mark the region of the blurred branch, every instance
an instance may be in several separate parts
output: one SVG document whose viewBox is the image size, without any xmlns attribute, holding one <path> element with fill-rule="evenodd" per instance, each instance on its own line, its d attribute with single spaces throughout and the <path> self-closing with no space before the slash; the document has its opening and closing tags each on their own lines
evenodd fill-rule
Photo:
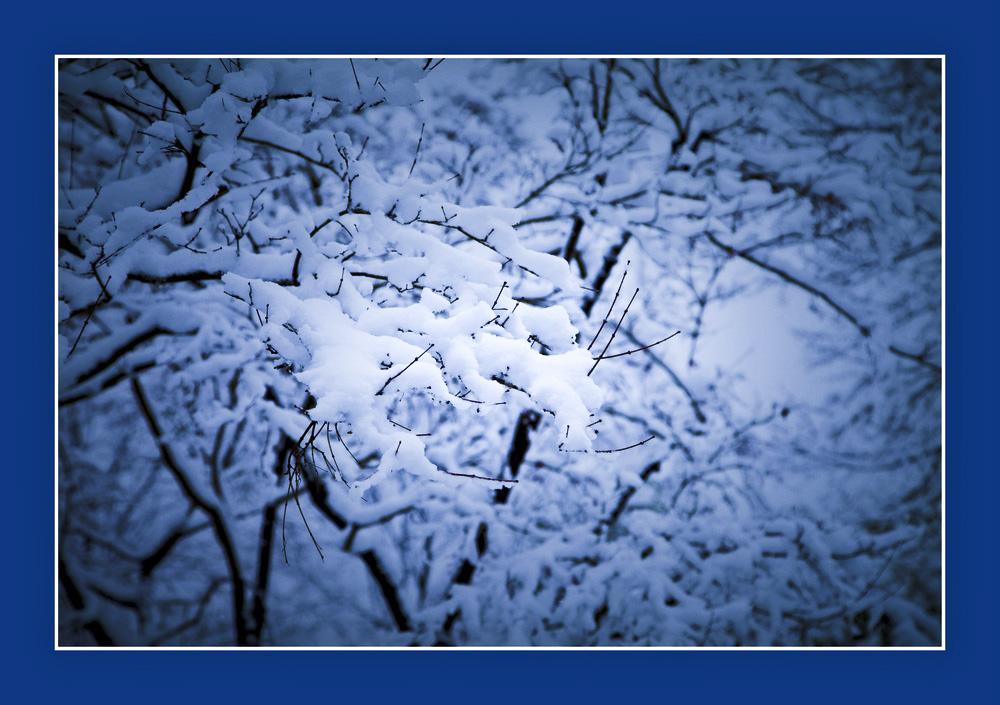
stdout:
<svg viewBox="0 0 1000 705">
<path fill-rule="evenodd" d="M 851 323 L 865 339 L 872 335 L 870 327 L 863 325 L 856 317 L 835 301 L 826 293 L 785 271 L 775 266 L 761 260 L 750 254 L 749 250 L 739 250 L 722 242 L 709 230 L 705 230 L 703 234 L 712 244 L 721 249 L 729 255 L 738 257 L 758 267 L 776 275 L 785 281 L 807 292 L 823 301 L 842 317 Z M 928 361 L 924 356 L 904 351 L 891 344 L 887 350 L 892 354 L 915 362 L 938 374 L 942 373 L 940 366 Z"/>
<path fill-rule="evenodd" d="M 87 604 L 83 594 L 76 581 L 71 574 L 61 555 L 58 560 L 58 578 L 64 594 L 71 607 L 78 612 L 86 612 Z M 101 621 L 96 617 L 91 617 L 82 625 L 91 635 L 99 646 L 116 646 L 115 642 Z"/>
<path fill-rule="evenodd" d="M 232 588 L 233 618 L 237 645 L 244 646 L 249 644 L 245 610 L 245 583 L 236 549 L 236 543 L 221 509 L 212 498 L 203 495 L 196 485 L 177 461 L 172 450 L 165 440 L 160 426 L 150 405 L 143 387 L 137 375 L 132 377 L 132 386 L 136 401 L 159 449 L 164 464 L 173 476 L 183 492 L 196 506 L 207 514 L 211 523 L 217 540 L 225 556 Z"/>
<path fill-rule="evenodd" d="M 653 363 L 665 371 L 674 383 L 686 396 L 697 420 L 702 423 L 706 423 L 707 419 L 702 411 L 698 402 L 691 392 L 675 373 L 659 356 L 647 349 L 643 350 Z M 627 329 L 622 333 L 637 346 L 643 344 Z"/>
<path fill-rule="evenodd" d="M 638 489 L 634 486 L 628 486 L 621 495 L 615 507 L 607 518 L 602 520 L 601 524 L 607 527 L 613 526 L 618 520 L 624 511 L 629 501 Z M 656 461 L 647 466 L 640 475 L 640 479 L 645 483 L 655 473 L 660 470 L 660 462 Z M 600 534 L 603 531 L 600 524 L 594 533 Z"/>
</svg>

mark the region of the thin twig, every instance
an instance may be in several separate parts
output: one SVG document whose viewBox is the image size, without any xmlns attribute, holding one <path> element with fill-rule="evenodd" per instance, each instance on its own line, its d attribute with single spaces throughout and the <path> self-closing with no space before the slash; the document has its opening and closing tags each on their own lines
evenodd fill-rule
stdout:
<svg viewBox="0 0 1000 705">
<path fill-rule="evenodd" d="M 569 449 L 565 450 L 561 447 L 564 444 L 560 444 L 558 449 L 562 452 L 575 453 L 601 453 L 605 454 L 621 452 L 627 450 L 643 445 L 651 440 L 658 437 L 655 433 L 644 440 L 628 446 L 616 449 L 602 450 Z"/>
<path fill-rule="evenodd" d="M 632 354 L 638 352 L 649 349 L 674 337 L 682 331 L 677 331 L 672 334 L 662 339 L 651 344 L 640 347 L 632 350 L 611 355 L 602 356 L 594 359 L 596 360 L 605 359 L 611 359 Z"/>
<path fill-rule="evenodd" d="M 491 306 L 491 310 L 497 310 L 496 307 L 497 303 L 498 303 L 503 291 L 507 286 L 507 282 L 504 281 L 499 291 L 495 300 Z"/>
<path fill-rule="evenodd" d="M 413 161 L 409 170 L 408 177 L 411 176 L 416 165 L 418 158 L 425 126 L 425 123 L 422 123 L 420 133 L 417 144 Z"/>
<path fill-rule="evenodd" d="M 359 94 L 361 92 L 360 85 L 358 78 L 353 61 L 353 59 L 349 59 L 352 70 Z"/>
<path fill-rule="evenodd" d="M 614 453 L 623 451 L 631 449 L 643 445 L 656 437 L 654 434 L 644 440 L 626 447 L 616 449 L 608 450 L 596 450 L 592 452 L 599 453 Z"/>
<path fill-rule="evenodd" d="M 435 346 L 433 342 L 416 357 L 402 370 L 389 378 L 375 395 L 380 397 L 391 382 L 400 376 L 421 358 L 425 354 L 432 348 Z"/>
<path fill-rule="evenodd" d="M 604 356 L 613 341 L 625 318 L 626 317 L 630 307 L 639 291 L 638 287 L 633 294 L 620 319 L 616 327 L 601 353 L 595 361 L 587 376 L 590 376 Z"/>
<path fill-rule="evenodd" d="M 342 436 L 339 430 L 339 423 L 334 423 L 334 429 L 338 440 L 359 467 L 363 467 L 360 462 L 353 453 L 347 445 Z"/>
<path fill-rule="evenodd" d="M 322 561 L 325 560 L 322 550 L 310 527 L 302 509 L 298 496 L 298 492 L 291 493 L 292 494 L 305 527 Z M 287 565 L 287 554 L 285 560 Z M 296 484 L 298 484 L 298 480 L 296 480 Z"/>
<path fill-rule="evenodd" d="M 519 481 L 515 479 L 503 479 L 493 478 L 471 474 L 451 472 L 442 469 L 441 472 L 454 476 L 463 477 L 506 484 L 509 483 L 518 483 Z"/>
<path fill-rule="evenodd" d="M 619 296 L 622 287 L 627 274 L 628 269 L 627 268 L 629 263 L 627 263 L 625 271 L 623 273 L 622 279 L 620 283 L 608 312 L 605 316 L 598 330 L 593 339 L 587 348 L 588 352 L 592 348 L 607 322 L 611 314 Z"/>
<path fill-rule="evenodd" d="M 102 283 L 102 291 L 99 293 L 97 298 L 89 308 L 87 316 L 75 340 L 73 345 L 67 355 L 67 359 L 71 356 L 77 347 L 87 326 L 88 325 L 92 315 L 101 302 L 101 301 L 104 296 L 106 291 Z M 110 282 L 111 276 L 109 276 L 108 281 Z M 99 277 L 98 282 L 100 283 Z"/>
</svg>

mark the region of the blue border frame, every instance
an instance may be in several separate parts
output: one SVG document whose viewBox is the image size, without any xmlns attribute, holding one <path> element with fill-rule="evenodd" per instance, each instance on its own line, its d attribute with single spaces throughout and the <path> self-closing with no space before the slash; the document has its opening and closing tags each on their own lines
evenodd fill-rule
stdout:
<svg viewBox="0 0 1000 705">
<path fill-rule="evenodd" d="M 382 0 L 368 13 L 327 3 L 311 11 L 292 4 L 277 17 L 277 3 L 249 0 L 191 8 L 116 1 L 70 8 L 33 5 L 6 19 L 7 106 L 0 112 L 14 160 L 2 176 L 15 219 L 6 221 L 15 256 L 7 259 L 4 300 L 16 323 L 7 335 L 8 376 L 14 380 L 4 410 L 15 417 L 6 466 L 14 488 L 6 497 L 4 516 L 10 519 L 5 547 L 3 664 L 11 679 L 42 702 L 61 697 L 99 701 L 207 699 L 255 696 L 253 700 L 359 696 L 369 702 L 411 697 L 499 702 L 515 697 L 561 702 L 598 701 L 646 694 L 660 700 L 807 702 L 934 702 L 951 696 L 986 701 L 997 698 L 995 633 L 996 532 L 986 522 L 997 488 L 984 443 L 994 430 L 997 354 L 988 269 L 996 260 L 996 218 L 986 219 L 996 184 L 996 128 L 997 102 L 989 31 L 997 26 L 996 9 L 973 10 L 966 0 L 939 5 L 921 0 L 881 2 L 846 0 L 822 4 L 783 0 L 763 8 L 733 0 L 645 8 L 632 4 L 556 7 L 538 1 L 508 0 L 500 4 Z M 947 651 L 910 653 L 473 652 L 169 653 L 58 653 L 53 651 L 52 462 L 54 385 L 52 377 L 54 272 L 52 267 L 53 57 L 55 53 L 199 53 L 227 53 L 944 53 L 947 57 L 947 312 L 948 388 Z"/>
</svg>

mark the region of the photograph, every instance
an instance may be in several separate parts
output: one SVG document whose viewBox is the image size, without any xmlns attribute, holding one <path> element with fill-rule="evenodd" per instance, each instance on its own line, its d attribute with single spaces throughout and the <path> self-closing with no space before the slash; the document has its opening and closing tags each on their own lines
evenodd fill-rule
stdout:
<svg viewBox="0 0 1000 705">
<path fill-rule="evenodd" d="M 944 54 L 220 55 L 56 54 L 54 62 L 54 338 L 54 546 L 55 650 L 285 649 L 690 651 L 945 650 L 944 625 Z"/>
</svg>

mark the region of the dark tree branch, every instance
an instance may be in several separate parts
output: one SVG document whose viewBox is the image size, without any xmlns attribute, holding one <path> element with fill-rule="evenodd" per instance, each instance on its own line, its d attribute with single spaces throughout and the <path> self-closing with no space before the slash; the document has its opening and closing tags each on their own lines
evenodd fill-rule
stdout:
<svg viewBox="0 0 1000 705">
<path fill-rule="evenodd" d="M 154 275 L 142 272 L 130 272 L 127 277 L 128 280 L 149 284 L 166 284 L 186 282 L 221 281 L 224 271 L 213 271 L 195 270 L 187 272 L 176 272 L 166 275 Z"/>
<path fill-rule="evenodd" d="M 677 134 L 671 145 L 672 152 L 676 153 L 678 149 L 687 139 L 687 132 L 686 127 L 667 95 L 662 83 L 661 62 L 658 58 L 653 61 L 653 68 L 642 62 L 643 67 L 650 73 L 652 90 L 642 89 L 639 94 L 644 96 L 655 106 L 667 115 L 675 127 Z"/>
<path fill-rule="evenodd" d="M 778 276 L 787 282 L 804 290 L 825 302 L 835 311 L 858 329 L 864 337 L 870 337 L 870 329 L 860 323 L 858 319 L 835 301 L 830 296 L 809 284 L 783 270 L 761 260 L 752 255 L 747 250 L 738 250 L 722 242 L 711 232 L 711 231 L 705 230 L 704 234 L 709 241 L 729 255 L 738 257 L 762 269 Z"/>
<path fill-rule="evenodd" d="M 530 446 L 530 432 L 538 427 L 541 417 L 539 413 L 533 410 L 524 410 L 519 416 L 507 458 L 507 465 L 510 471 L 510 478 L 516 478 Z M 507 502 L 511 488 L 507 487 L 495 491 L 494 502 L 499 505 Z"/>
<path fill-rule="evenodd" d="M 613 526 L 618 520 L 624 511 L 628 503 L 637 490 L 635 486 L 629 486 L 621 495 L 615 507 L 610 514 L 602 523 L 608 527 Z M 640 475 L 640 479 L 644 482 L 648 481 L 649 477 L 654 473 L 660 470 L 660 462 L 656 461 L 646 467 Z M 599 526 L 595 533 L 601 533 L 601 527 Z"/>
<path fill-rule="evenodd" d="M 61 555 L 58 560 L 58 575 L 59 581 L 67 600 L 72 608 L 77 611 L 84 611 L 87 605 L 83 594 L 70 573 Z M 90 633 L 99 646 L 116 646 L 115 642 L 99 619 L 91 618 L 81 625 Z"/>
<path fill-rule="evenodd" d="M 101 360 L 90 369 L 80 374 L 75 381 L 66 386 L 72 387 L 84 383 L 106 370 L 123 357 L 137 348 L 144 343 L 161 335 L 193 335 L 195 331 L 178 333 L 159 326 L 155 326 L 138 334 L 110 352 L 105 358 Z"/>
<path fill-rule="evenodd" d="M 144 60 L 138 59 L 136 64 L 141 70 L 145 72 L 154 84 L 163 92 L 164 96 L 172 102 L 182 114 L 186 114 L 187 110 L 181 102 L 154 73 L 151 66 Z"/>
<path fill-rule="evenodd" d="M 211 600 L 220 587 L 227 582 L 222 578 L 215 578 L 210 584 L 198 603 L 198 607 L 194 614 L 188 619 L 154 638 L 150 642 L 151 645 L 156 646 L 164 643 L 187 630 L 201 623 L 208 606 Z"/>
<path fill-rule="evenodd" d="M 403 608 L 394 584 L 386 573 L 381 564 L 376 553 L 371 550 L 362 552 L 359 556 L 368 568 L 370 573 L 375 580 L 392 615 L 395 624 L 399 632 L 408 632 L 412 629 L 407 615 Z"/>
<path fill-rule="evenodd" d="M 569 237 L 563 253 L 563 257 L 567 262 L 571 262 L 577 253 L 577 244 L 584 225 L 584 220 L 578 215 L 573 217 L 573 222 Z"/>
<path fill-rule="evenodd" d="M 332 165 L 316 159 L 296 150 L 286 147 L 264 140 L 248 137 L 244 135 L 239 138 L 242 141 L 260 145 L 296 156 L 310 163 L 333 172 L 339 178 L 344 178 L 336 168 Z"/>
<path fill-rule="evenodd" d="M 925 354 L 916 354 L 904 351 L 895 346 L 891 346 L 887 349 L 895 355 L 912 361 L 940 375 L 942 370 L 939 365 L 933 363 L 926 359 Z"/>
<path fill-rule="evenodd" d="M 183 492 L 192 503 L 207 514 L 226 560 L 232 589 L 233 617 L 236 643 L 241 646 L 249 645 L 248 632 L 245 610 L 245 583 L 236 550 L 236 543 L 220 507 L 210 498 L 203 496 L 176 460 L 172 450 L 163 437 L 162 431 L 149 403 L 138 376 L 133 376 L 132 387 L 138 405 L 159 449 L 163 462 Z"/>
<path fill-rule="evenodd" d="M 523 410 L 519 416 L 507 458 L 507 465 L 510 471 L 511 478 L 516 478 L 530 446 L 530 432 L 538 427 L 542 415 L 533 410 Z M 462 562 L 452 580 L 452 584 L 463 585 L 471 584 L 477 565 L 466 558 Z M 482 557 L 488 549 L 488 525 L 481 521 L 476 532 L 475 542 L 478 558 Z M 450 635 L 453 626 L 461 616 L 462 610 L 458 608 L 447 615 L 442 627 L 442 634 Z M 504 487 L 494 492 L 494 504 L 504 504 L 508 501 L 511 487 Z M 501 481 L 517 483 L 516 479 Z"/>
<path fill-rule="evenodd" d="M 274 528 L 276 516 L 276 505 L 270 504 L 264 508 L 258 545 L 258 551 L 257 574 L 253 592 L 253 601 L 251 614 L 252 624 L 248 632 L 248 642 L 252 645 L 259 645 L 266 620 L 266 600 L 271 564 Z"/>
<path fill-rule="evenodd" d="M 613 269 L 619 260 L 621 252 L 632 236 L 631 231 L 624 231 L 621 240 L 609 250 L 603 261 L 602 267 L 594 281 L 593 288 L 593 293 L 590 297 L 586 298 L 581 307 L 585 315 L 589 316 L 595 303 L 602 293 L 603 288 Z"/>
<path fill-rule="evenodd" d="M 168 534 L 162 542 L 147 556 L 140 560 L 140 572 L 143 577 L 149 577 L 155 569 L 167 556 L 178 542 L 191 533 L 183 529 L 177 529 Z"/>
<path fill-rule="evenodd" d="M 84 95 L 111 106 L 123 112 L 131 113 L 146 120 L 150 125 L 157 121 L 155 118 L 141 111 L 136 108 L 114 98 L 96 93 L 90 90 L 86 90 Z"/>
</svg>

